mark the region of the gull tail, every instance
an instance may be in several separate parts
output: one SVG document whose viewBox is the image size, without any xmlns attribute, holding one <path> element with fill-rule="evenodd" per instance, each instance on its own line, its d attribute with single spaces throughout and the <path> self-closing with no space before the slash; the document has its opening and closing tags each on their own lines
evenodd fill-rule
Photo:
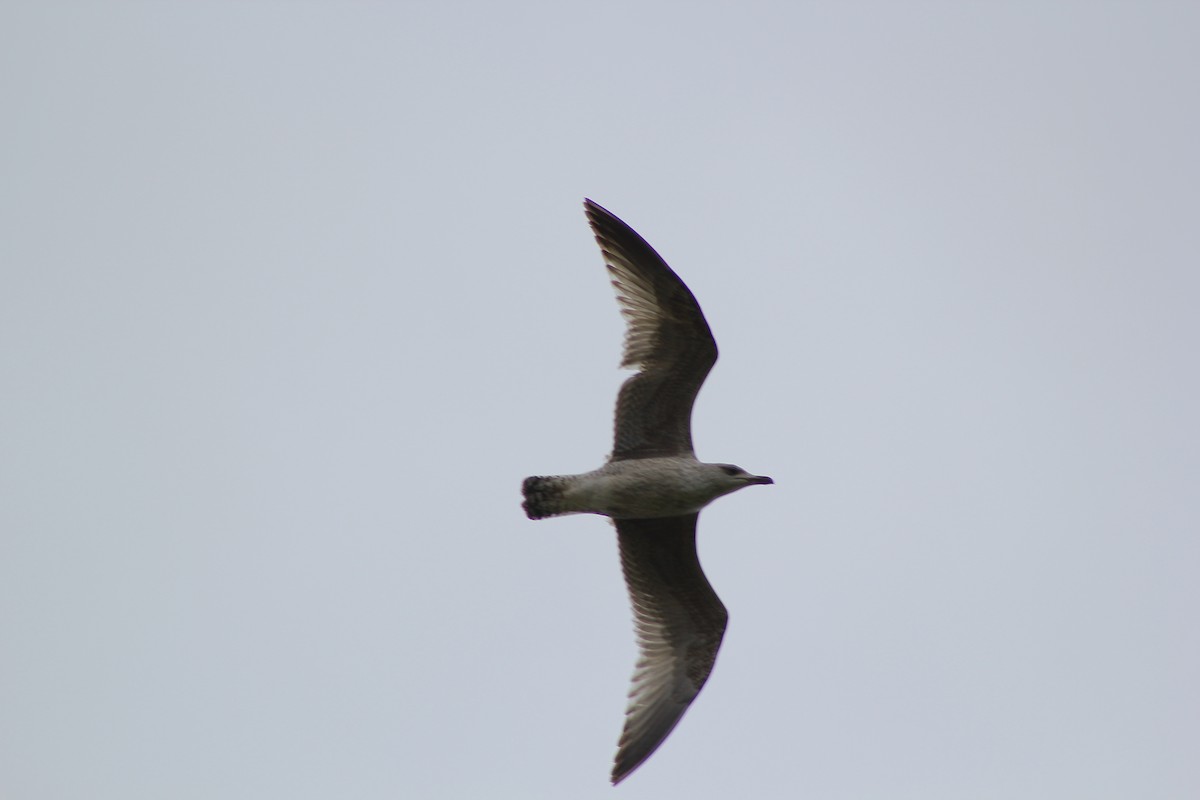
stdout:
<svg viewBox="0 0 1200 800">
<path fill-rule="evenodd" d="M 565 490 L 569 482 L 566 476 L 535 476 L 526 478 L 522 485 L 524 500 L 522 507 L 530 519 L 540 519 L 574 512 L 566 503 Z"/>
</svg>

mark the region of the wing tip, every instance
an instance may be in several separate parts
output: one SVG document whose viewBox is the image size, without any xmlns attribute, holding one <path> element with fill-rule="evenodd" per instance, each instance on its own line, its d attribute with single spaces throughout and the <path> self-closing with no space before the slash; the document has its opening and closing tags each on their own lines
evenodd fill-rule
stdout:
<svg viewBox="0 0 1200 800">
<path fill-rule="evenodd" d="M 622 758 L 622 753 L 618 752 L 614 762 L 613 768 L 610 777 L 611 785 L 616 786 L 624 780 L 646 761 L 651 753 L 646 753 L 636 758 Z"/>
<path fill-rule="evenodd" d="M 599 204 L 589 198 L 584 198 L 584 210 L 590 226 L 597 237 L 601 236 L 601 227 L 607 222 L 618 219 L 615 215 Z"/>
</svg>

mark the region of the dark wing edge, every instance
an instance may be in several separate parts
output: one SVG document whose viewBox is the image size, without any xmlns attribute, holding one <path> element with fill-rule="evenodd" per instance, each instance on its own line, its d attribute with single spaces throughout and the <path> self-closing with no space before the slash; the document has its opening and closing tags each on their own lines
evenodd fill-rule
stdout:
<svg viewBox="0 0 1200 800">
<path fill-rule="evenodd" d="M 696 550 L 696 525 L 698 513 L 684 516 L 639 520 L 613 520 L 617 528 L 622 566 L 633 609 L 639 656 L 633 675 L 625 721 L 611 775 L 612 784 L 616 785 L 652 755 L 676 726 L 705 683 L 713 667 L 727 625 L 728 613 L 703 573 Z"/>
<path fill-rule="evenodd" d="M 718 350 L 706 320 L 691 291 L 658 254 L 639 234 L 610 212 L 590 200 L 585 200 L 585 211 L 611 277 L 627 325 L 621 366 L 641 370 L 622 385 L 617 402 L 613 460 L 687 454 L 693 452 L 690 419 L 695 397 L 717 358 Z"/>
</svg>

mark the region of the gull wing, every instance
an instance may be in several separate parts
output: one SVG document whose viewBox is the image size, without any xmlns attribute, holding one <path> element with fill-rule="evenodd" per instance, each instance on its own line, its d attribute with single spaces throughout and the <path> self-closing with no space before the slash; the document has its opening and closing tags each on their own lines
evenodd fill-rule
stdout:
<svg viewBox="0 0 1200 800">
<path fill-rule="evenodd" d="M 704 684 L 712 670 L 727 623 L 728 613 L 706 578 L 698 560 L 695 537 L 698 514 L 654 519 L 614 520 L 617 529 L 622 565 L 634 613 L 639 655 L 632 681 L 624 726 L 611 776 L 614 785 L 624 779 L 656 750 L 675 727 Z"/>
<path fill-rule="evenodd" d="M 699 305 L 688 288 L 641 236 L 611 213 L 590 200 L 585 200 L 585 210 L 615 287 L 621 311 L 627 322 L 622 367 L 639 368 L 620 388 L 616 409 L 613 460 L 692 454 L 691 413 L 696 394 L 717 358 L 718 349 Z"/>
</svg>

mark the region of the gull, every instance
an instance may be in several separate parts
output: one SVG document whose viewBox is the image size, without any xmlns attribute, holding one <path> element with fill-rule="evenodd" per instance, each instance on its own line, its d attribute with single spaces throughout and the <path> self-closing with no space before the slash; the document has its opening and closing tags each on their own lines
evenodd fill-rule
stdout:
<svg viewBox="0 0 1200 800">
<path fill-rule="evenodd" d="M 715 499 L 751 485 L 774 483 L 770 477 L 753 475 L 732 464 L 699 462 L 693 450 L 690 419 L 696 394 L 717 359 L 718 349 L 702 312 L 690 290 L 641 236 L 610 212 L 588 199 L 584 210 L 600 248 L 627 325 L 621 367 L 639 370 L 620 387 L 616 406 L 614 447 L 604 466 L 585 474 L 529 477 L 523 483 L 524 509 L 530 520 L 581 512 L 608 516 L 616 527 L 622 567 L 633 610 L 639 653 L 610 781 L 615 786 L 653 754 L 679 722 L 711 674 L 728 620 L 728 613 L 703 573 L 695 547 L 698 512 Z"/>
</svg>

